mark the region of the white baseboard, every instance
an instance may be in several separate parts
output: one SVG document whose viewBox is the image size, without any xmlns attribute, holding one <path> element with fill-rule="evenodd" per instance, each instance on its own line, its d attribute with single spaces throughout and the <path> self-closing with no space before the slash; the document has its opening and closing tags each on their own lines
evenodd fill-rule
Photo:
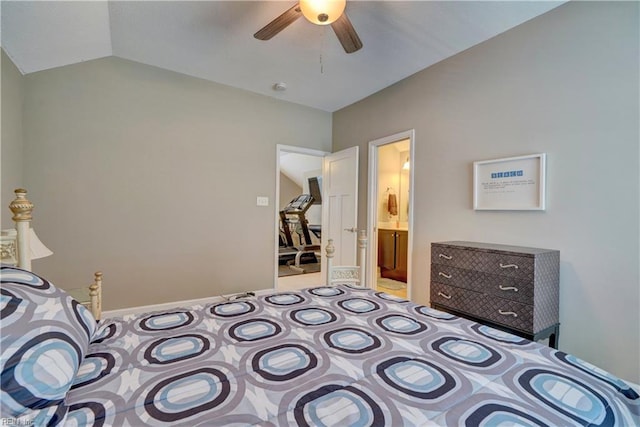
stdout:
<svg viewBox="0 0 640 427">
<path fill-rule="evenodd" d="M 181 307 L 188 307 L 196 305 L 202 305 L 227 301 L 234 296 L 244 294 L 242 293 L 237 293 L 196 299 L 177 301 L 173 302 L 140 306 L 114 310 L 104 311 L 102 313 L 101 319 L 122 317 L 125 316 L 151 312 L 158 311 L 169 310 Z M 257 295 L 263 295 L 276 292 L 274 288 L 266 289 L 252 291 Z"/>
</svg>

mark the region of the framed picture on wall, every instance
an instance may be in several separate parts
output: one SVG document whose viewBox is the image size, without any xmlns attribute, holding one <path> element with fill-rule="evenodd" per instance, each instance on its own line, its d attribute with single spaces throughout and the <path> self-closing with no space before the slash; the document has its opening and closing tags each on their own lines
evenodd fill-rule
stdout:
<svg viewBox="0 0 640 427">
<path fill-rule="evenodd" d="M 545 210 L 545 193 L 546 153 L 474 162 L 473 169 L 473 206 L 475 210 Z"/>
</svg>

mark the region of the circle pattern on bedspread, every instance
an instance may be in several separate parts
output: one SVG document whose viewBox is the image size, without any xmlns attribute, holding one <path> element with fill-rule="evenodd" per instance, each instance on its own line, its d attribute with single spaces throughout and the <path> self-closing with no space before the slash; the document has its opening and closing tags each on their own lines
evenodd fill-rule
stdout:
<svg viewBox="0 0 640 427">
<path fill-rule="evenodd" d="M 118 329 L 118 323 L 110 323 L 108 324 L 104 324 L 98 328 L 93 338 L 92 343 L 94 344 L 101 343 L 114 337 Z M 120 332 L 122 332 L 122 328 L 120 324 Z"/>
<path fill-rule="evenodd" d="M 186 334 L 177 336 L 160 339 L 152 342 L 144 352 L 144 358 L 151 364 L 158 364 L 163 365 L 178 362 L 196 357 L 206 352 L 210 347 L 210 342 L 206 337 L 196 334 Z"/>
<path fill-rule="evenodd" d="M 192 313 L 185 311 L 176 311 L 167 313 L 155 314 L 142 319 L 139 323 L 139 327 L 143 330 L 150 331 L 171 330 L 183 327 L 190 324 L 194 321 L 194 317 Z"/>
<path fill-rule="evenodd" d="M 414 309 L 418 314 L 433 318 L 440 320 L 453 320 L 457 318 L 457 316 L 441 311 L 424 306 L 416 306 Z"/>
<path fill-rule="evenodd" d="M 35 409 L 47 406 L 64 396 L 70 387 L 79 364 L 82 357 L 82 353 L 77 344 L 66 335 L 58 332 L 48 332 L 31 339 L 22 345 L 7 361 L 1 375 L 2 389 L 10 394 L 13 399 L 25 407 Z M 44 365 L 48 369 L 40 369 Z"/>
<path fill-rule="evenodd" d="M 6 327 L 11 323 L 20 319 L 20 314 L 28 309 L 28 304 L 21 298 L 15 295 L 9 291 L 3 288 L 0 288 L 0 318 L 2 321 L 2 326 Z M 14 316 L 10 316 L 15 313 L 17 314 Z"/>
<path fill-rule="evenodd" d="M 603 370 L 595 366 L 572 355 L 567 354 L 563 352 L 556 352 L 555 357 L 564 362 L 584 372 L 609 384 L 629 399 L 636 400 L 640 398 L 637 392 L 622 380 Z"/>
<path fill-rule="evenodd" d="M 282 331 L 282 327 L 276 323 L 270 320 L 265 319 L 263 320 L 248 320 L 236 323 L 229 330 L 229 336 L 238 341 L 255 341 L 272 337 L 281 333 Z"/>
<path fill-rule="evenodd" d="M 549 370 L 536 368 L 526 370 L 519 376 L 518 381 L 524 390 L 543 403 L 551 407 L 577 422 L 584 425 L 605 426 L 614 425 L 615 417 L 606 400 L 591 388 L 577 379 Z"/>
<path fill-rule="evenodd" d="M 46 280 L 28 271 L 10 267 L 2 267 L 2 283 L 15 283 L 28 286 L 40 290 L 55 290 L 55 288 Z"/>
<path fill-rule="evenodd" d="M 387 315 L 376 319 L 375 323 L 380 327 L 386 331 L 406 335 L 414 335 L 427 330 L 427 326 L 424 324 L 409 317 L 402 315 Z"/>
<path fill-rule="evenodd" d="M 230 395 L 230 384 L 226 375 L 216 368 L 201 368 L 196 370 L 173 376 L 162 381 L 152 388 L 145 398 L 145 407 L 150 416 L 158 420 L 169 422 L 174 422 L 217 407 L 223 403 Z"/>
<path fill-rule="evenodd" d="M 75 300 L 71 300 L 70 305 L 74 315 L 81 326 L 87 334 L 87 339 L 91 340 L 96 328 L 96 321 L 92 314 L 86 307 Z"/>
<path fill-rule="evenodd" d="M 302 345 L 292 344 L 287 344 L 269 348 L 256 353 L 251 363 L 254 371 L 267 380 L 280 382 L 284 381 L 288 381 L 300 376 L 314 369 L 318 364 L 318 360 L 312 350 Z"/>
<path fill-rule="evenodd" d="M 340 301 L 337 303 L 339 307 L 350 312 L 359 314 L 371 312 L 380 309 L 380 305 L 373 301 L 367 299 L 361 298 L 352 298 Z"/>
<path fill-rule="evenodd" d="M 398 297 L 393 295 L 382 292 L 376 292 L 375 295 L 376 296 L 381 299 L 397 303 L 408 303 L 409 301 L 403 298 Z"/>
<path fill-rule="evenodd" d="M 91 384 L 99 380 L 109 374 L 116 364 L 116 357 L 111 353 L 101 352 L 87 355 L 83 361 L 74 379 L 73 389 Z M 121 355 L 115 353 L 119 360 L 121 363 Z"/>
<path fill-rule="evenodd" d="M 305 301 L 305 298 L 300 295 L 291 293 L 286 293 L 282 294 L 277 294 L 268 296 L 263 299 L 270 304 L 281 306 L 287 306 L 292 305 L 299 304 Z"/>
<path fill-rule="evenodd" d="M 448 372 L 436 365 L 428 361 L 420 359 L 405 357 L 394 357 L 379 364 L 376 371 L 385 383 L 397 390 L 410 396 L 422 399 L 438 399 L 455 389 L 456 385 L 456 381 Z"/>
<path fill-rule="evenodd" d="M 379 405 L 366 393 L 354 387 L 331 384 L 327 384 L 306 394 L 296 402 L 293 413 L 295 420 L 299 426 L 380 426 L 385 425 L 384 413 Z"/>
<path fill-rule="evenodd" d="M 355 354 L 362 354 L 376 349 L 381 347 L 381 341 L 377 336 L 373 335 L 366 331 L 354 328 L 342 328 L 324 334 L 324 340 L 330 347 L 346 353 Z"/>
<path fill-rule="evenodd" d="M 462 339 L 455 337 L 445 337 L 432 342 L 432 348 L 436 351 L 451 359 L 473 366 L 482 367 L 492 366 L 500 361 L 502 357 L 497 351 L 480 343 Z"/>
<path fill-rule="evenodd" d="M 68 415 L 65 420 L 65 424 L 74 424 L 77 426 L 84 426 L 101 427 L 104 425 L 106 412 L 104 405 L 96 402 L 82 402 L 84 403 L 75 404 L 70 406 Z"/>
<path fill-rule="evenodd" d="M 315 296 L 324 297 L 333 297 L 345 294 L 344 290 L 334 287 L 318 287 L 309 289 L 308 288 L 308 292 Z"/>
<path fill-rule="evenodd" d="M 241 316 L 245 314 L 253 312 L 256 310 L 256 306 L 252 302 L 246 301 L 235 301 L 226 303 L 218 304 L 210 308 L 210 313 L 214 315 L 227 318 L 232 317 Z"/>
<path fill-rule="evenodd" d="M 506 426 L 543 427 L 550 424 L 523 411 L 515 408 L 496 403 L 483 404 L 483 405 L 476 409 L 469 415 L 463 419 L 459 418 L 455 421 L 460 424 L 482 426 Z"/>
<path fill-rule="evenodd" d="M 59 425 L 66 427 L 71 426 L 84 427 L 107 426 L 105 427 L 118 426 L 123 426 L 129 424 L 124 420 L 126 412 L 119 412 L 114 409 L 126 407 L 125 400 L 122 396 L 114 392 L 102 389 L 95 393 L 90 393 L 90 397 L 84 396 L 80 396 L 80 392 L 76 393 L 67 407 L 67 411 L 64 423 Z M 139 425 L 139 422 L 133 425 Z"/>
<path fill-rule="evenodd" d="M 471 329 L 478 334 L 497 341 L 509 343 L 519 345 L 525 345 L 531 342 L 528 340 L 510 333 L 499 330 L 485 325 L 477 324 L 472 324 Z"/>
<path fill-rule="evenodd" d="M 291 319 L 296 322 L 306 326 L 314 326 L 321 325 L 337 321 L 337 316 L 330 311 L 319 308 L 307 308 L 305 309 L 301 309 L 293 310 L 290 314 Z"/>
</svg>

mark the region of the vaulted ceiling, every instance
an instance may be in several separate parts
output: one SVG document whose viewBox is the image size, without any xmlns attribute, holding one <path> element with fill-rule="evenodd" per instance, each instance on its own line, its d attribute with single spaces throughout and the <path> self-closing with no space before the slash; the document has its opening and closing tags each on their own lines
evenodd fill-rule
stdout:
<svg viewBox="0 0 640 427">
<path fill-rule="evenodd" d="M 347 1 L 346 12 L 364 44 L 363 49 L 351 54 L 345 54 L 330 26 L 317 26 L 301 18 L 268 41 L 256 40 L 252 34 L 297 2 L 288 1 L 31 1 L 3 0 L 1 7 L 1 45 L 23 74 L 110 56 L 128 59 L 331 112 L 355 102 L 421 70 L 525 22 L 560 5 L 564 1 Z M 274 83 L 285 83 L 286 91 L 274 91 Z"/>
</svg>

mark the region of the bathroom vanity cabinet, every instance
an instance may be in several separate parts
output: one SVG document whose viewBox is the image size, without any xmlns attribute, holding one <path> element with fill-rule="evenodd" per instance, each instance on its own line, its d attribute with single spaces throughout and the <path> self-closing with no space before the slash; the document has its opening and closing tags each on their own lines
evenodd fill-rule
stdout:
<svg viewBox="0 0 640 427">
<path fill-rule="evenodd" d="M 380 271 L 382 277 L 391 279 L 407 283 L 408 235 L 407 230 L 391 229 L 378 229 L 378 264 Z"/>
</svg>

